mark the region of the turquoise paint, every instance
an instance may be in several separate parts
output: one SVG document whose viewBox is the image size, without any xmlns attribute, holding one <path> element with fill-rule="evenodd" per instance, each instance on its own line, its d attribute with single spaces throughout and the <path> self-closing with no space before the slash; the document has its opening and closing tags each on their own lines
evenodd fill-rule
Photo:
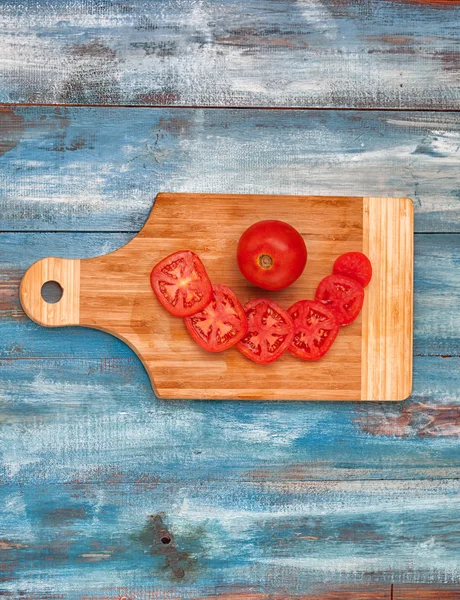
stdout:
<svg viewBox="0 0 460 600">
<path fill-rule="evenodd" d="M 13 580 L 1 582 L 3 591 L 55 591 L 71 598 L 108 589 L 112 598 L 120 588 L 133 595 L 138 591 L 156 590 L 167 598 L 166 592 L 193 597 L 221 588 L 239 587 L 272 593 L 299 594 L 314 587 L 356 582 L 365 583 L 431 580 L 453 583 L 458 582 L 458 569 L 456 537 L 450 526 L 460 508 L 457 482 L 436 480 L 432 482 L 343 482 L 272 485 L 256 485 L 239 481 L 148 486 L 140 484 L 120 483 L 104 486 L 74 484 L 65 486 L 56 485 L 10 486 L 0 491 L 2 504 L 6 507 L 3 520 L 11 544 L 16 544 L 5 567 L 6 574 L 15 576 Z M 174 536 L 178 549 L 188 555 L 182 562 L 185 576 L 177 579 L 166 566 L 164 557 L 150 550 L 147 540 L 140 538 L 150 515 L 159 513 Z"/>
<path fill-rule="evenodd" d="M 7 113 L 0 113 L 0 134 L 8 140 L 10 149 L 1 156 L 3 184 L 0 188 L 0 231 L 138 231 L 146 220 L 156 194 L 161 191 L 393 196 L 410 196 L 415 202 L 415 227 L 418 232 L 459 232 L 460 206 L 457 187 L 460 128 L 457 113 L 427 113 L 387 111 L 284 111 L 230 110 L 41 108 L 15 108 L 14 117 L 24 118 L 20 124 Z M 422 144 L 436 149 L 436 156 L 415 152 Z"/>
<path fill-rule="evenodd" d="M 458 207 L 449 201 L 454 151 L 438 157 L 408 151 L 430 135 L 431 120 L 455 133 L 455 115 L 434 115 L 295 113 L 276 116 L 266 112 L 201 111 L 203 126 L 192 111 L 136 111 L 135 123 L 118 123 L 126 111 L 113 111 L 100 123 L 101 110 L 75 109 L 21 109 L 27 132 L 1 159 L 9 173 L 1 226 L 30 232 L 0 234 L 0 267 L 3 298 L 0 317 L 1 478 L 4 510 L 0 522 L 0 537 L 7 539 L 5 591 L 59 590 L 69 599 L 84 594 L 147 594 L 152 588 L 166 596 L 180 590 L 181 597 L 215 594 L 235 586 L 273 593 L 282 590 L 292 594 L 346 583 L 415 581 L 459 582 L 455 536 L 459 466 L 458 435 L 459 344 L 457 312 L 453 308 L 459 298 Z M 167 188 L 179 179 L 179 188 L 200 172 L 209 192 L 236 184 L 236 173 L 241 174 L 240 191 L 259 191 L 246 186 L 254 162 L 256 187 L 267 167 L 273 168 L 279 186 L 286 178 L 289 192 L 307 180 L 301 165 L 308 165 L 320 182 L 361 154 L 355 138 L 362 134 L 363 143 L 373 146 L 374 172 L 386 171 L 387 185 L 400 190 L 405 165 L 390 156 L 405 141 L 410 168 L 427 171 L 425 180 L 415 180 L 418 229 L 455 231 L 447 235 L 420 232 L 415 238 L 415 329 L 414 394 L 409 402 L 390 404 L 316 403 L 175 402 L 156 400 L 140 362 L 123 343 L 101 332 L 75 328 L 43 329 L 25 319 L 16 297 L 21 274 L 34 260 L 47 255 L 87 257 L 109 252 L 128 242 L 146 218 L 160 177 Z M 139 541 L 150 515 L 162 512 L 181 552 L 185 552 L 183 578 L 175 579 L 163 556 Z M 228 169 L 219 158 L 200 166 L 192 156 L 202 157 L 224 142 L 239 144 Z M 171 119 L 158 151 L 144 142 L 164 119 Z M 430 169 L 443 170 L 434 183 L 444 192 L 438 213 L 430 210 L 436 185 L 429 179 Z M 21 213 L 11 199 L 22 186 L 33 185 Z M 103 190 L 98 197 L 87 194 L 87 178 L 94 177 Z M 281 153 L 272 150 L 282 128 L 288 129 Z M 326 149 L 332 138 L 350 146 L 330 152 Z M 285 155 L 296 164 L 292 175 L 279 161 Z M 89 228 L 95 232 L 39 232 L 45 230 Z M 317 160 L 305 142 L 316 140 Z M 133 147 L 137 153 L 133 161 L 126 160 Z M 390 123 L 397 117 L 404 125 Z"/>
<path fill-rule="evenodd" d="M 0 362 L 2 377 L 0 383 L 1 412 L 5 425 L 1 431 L 3 484 L 57 483 L 108 484 L 116 481 L 184 484 L 216 481 L 278 482 L 303 480 L 432 479 L 457 477 L 460 459 L 459 448 L 458 392 L 460 380 L 460 359 L 425 358 L 417 357 L 415 361 L 414 394 L 411 401 L 403 403 L 327 403 L 183 401 L 167 401 L 156 399 L 151 390 L 147 376 L 139 361 L 126 359 L 105 361 L 85 360 L 21 360 Z M 449 408 L 453 411 L 447 428 L 442 416 Z"/>
<path fill-rule="evenodd" d="M 459 584 L 458 516 L 459 506 L 459 247 L 459 115 L 436 110 L 458 108 L 459 7 L 399 2 L 238 2 L 155 2 L 8 2 L 2 4 L 0 101 L 9 102 L 52 102 L 250 106 L 429 108 L 433 111 L 292 111 L 152 109 L 20 108 L 0 113 L 0 232 L 0 257 L 0 595 L 33 598 L 198 598 L 232 593 L 301 596 L 365 584 L 365 596 L 372 597 L 370 584 L 381 583 L 390 599 L 390 583 Z M 414 390 L 411 400 L 397 404 L 193 402 L 157 400 L 139 360 L 121 342 L 100 332 L 79 329 L 45 330 L 24 319 L 16 295 L 21 274 L 34 259 L 51 254 L 88 257 L 115 249 L 130 239 L 145 221 L 157 191 L 186 191 L 388 195 L 413 197 L 416 208 Z M 184 577 L 175 577 L 157 540 L 145 535 L 150 515 L 160 514 L 180 554 Z"/>
</svg>

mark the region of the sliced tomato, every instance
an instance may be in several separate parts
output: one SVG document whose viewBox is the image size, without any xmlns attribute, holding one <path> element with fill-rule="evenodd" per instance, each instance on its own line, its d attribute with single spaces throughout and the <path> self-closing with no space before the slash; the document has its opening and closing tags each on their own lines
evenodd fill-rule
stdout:
<svg viewBox="0 0 460 600">
<path fill-rule="evenodd" d="M 372 264 L 366 255 L 360 252 L 347 252 L 338 257 L 334 263 L 333 274 L 348 277 L 357 281 L 364 287 L 368 285 L 372 277 Z"/>
<path fill-rule="evenodd" d="M 224 285 L 218 284 L 213 286 L 213 293 L 211 302 L 202 311 L 184 319 L 187 328 L 193 339 L 204 349 L 213 352 L 220 352 L 233 346 L 247 333 L 248 323 L 243 307 L 232 290 Z"/>
<path fill-rule="evenodd" d="M 335 315 L 322 304 L 318 302 L 309 300 L 301 300 L 289 308 L 288 312 L 294 323 L 294 339 L 289 347 L 289 351 L 296 356 L 305 360 L 317 360 L 326 354 L 332 345 L 339 331 L 340 327 L 336 319 Z"/>
<path fill-rule="evenodd" d="M 212 285 L 202 262 L 196 254 L 188 250 L 176 252 L 166 257 L 155 266 L 151 273 L 151 285 L 159 301 L 171 314 L 181 317 L 190 316 L 200 311 L 208 305 L 212 297 Z"/>
<path fill-rule="evenodd" d="M 248 302 L 244 307 L 248 322 L 248 332 L 237 345 L 238 350 L 245 356 L 259 364 L 267 364 L 278 359 L 290 345 L 294 336 L 294 327 L 292 319 L 286 311 L 274 301 L 268 299 L 260 298 Z"/>
<path fill-rule="evenodd" d="M 337 275 L 331 275 L 324 278 L 320 283 L 317 289 L 315 299 L 327 307 L 330 311 L 334 313 L 339 325 L 346 325 L 354 321 L 360 313 L 364 299 L 364 288 L 355 280 L 345 277 Z"/>
</svg>

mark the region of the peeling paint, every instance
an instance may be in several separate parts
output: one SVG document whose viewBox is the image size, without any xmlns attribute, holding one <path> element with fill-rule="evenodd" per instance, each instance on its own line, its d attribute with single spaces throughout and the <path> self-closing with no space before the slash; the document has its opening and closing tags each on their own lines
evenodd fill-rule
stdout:
<svg viewBox="0 0 460 600">
<path fill-rule="evenodd" d="M 19 10 L 15 2 L 8 0 L 2 7 L 0 35 L 2 78 L 1 102 L 129 104 L 206 106 L 333 107 L 438 108 L 455 110 L 458 106 L 460 91 L 455 70 L 441 70 L 433 55 L 458 51 L 458 0 L 397 0 L 393 1 L 297 0 L 247 3 L 242 0 L 223 2 L 177 1 L 83 2 L 24 3 L 24 10 Z M 410 36 L 413 40 L 410 54 L 405 43 L 393 43 L 392 39 Z M 373 40 L 362 37 L 373 32 Z"/>
<path fill-rule="evenodd" d="M 453 51 L 446 50 L 448 51 L 438 52 L 440 53 L 435 53 L 435 57 L 441 58 L 443 64 L 443 68 L 445 71 L 457 73 L 460 72 L 460 51 L 451 50 Z M 459 1 L 460 6 L 460 0 Z"/>
<path fill-rule="evenodd" d="M 460 5 L 460 0 L 393 0 L 398 2 L 405 2 L 423 5 L 431 6 L 435 8 L 443 8 L 447 9 Z"/>
<path fill-rule="evenodd" d="M 20 143 L 24 130 L 24 119 L 22 115 L 16 113 L 14 109 L 9 107 L 0 107 L 0 157 L 13 149 Z"/>
<path fill-rule="evenodd" d="M 386 407 L 378 405 L 374 408 L 368 407 L 363 415 L 356 419 L 362 430 L 373 435 L 380 435 L 398 437 L 408 437 L 412 436 L 423 437 L 460 437 L 460 406 L 456 404 L 446 404 L 440 405 L 415 402 Z"/>
<path fill-rule="evenodd" d="M 62 89 L 59 102 L 72 103 L 95 104 L 117 104 L 120 99 L 119 70 L 119 60 L 115 51 L 99 38 L 83 44 L 73 44 L 67 49 L 70 55 L 79 59 L 72 63 L 69 76 L 62 83 Z"/>
<path fill-rule="evenodd" d="M 0 264 L 0 318 L 9 319 L 16 321 L 24 321 L 26 318 L 19 301 L 19 284 L 24 271 Z M 15 347 L 19 347 L 17 343 L 12 343 L 9 347 L 12 351 Z"/>
<path fill-rule="evenodd" d="M 175 104 L 180 102 L 180 96 L 178 92 L 174 91 L 167 91 L 159 91 L 145 92 L 137 94 L 135 99 L 136 103 L 166 106 Z"/>
<path fill-rule="evenodd" d="M 13 550 L 15 550 L 29 547 L 28 545 L 10 541 L 6 539 L 0 539 L 0 551 Z"/>
<path fill-rule="evenodd" d="M 149 521 L 144 529 L 141 533 L 139 538 L 142 543 L 149 546 L 151 555 L 159 555 L 165 557 L 165 565 L 177 579 L 183 579 L 186 573 L 184 567 L 189 557 L 187 553 L 179 550 L 173 535 L 166 526 L 163 519 L 164 515 L 158 514 L 149 517 Z"/>
<path fill-rule="evenodd" d="M 88 517 L 84 508 L 58 508 L 44 513 L 43 518 L 46 522 L 52 523 L 54 525 L 63 525 L 72 523 L 76 520 L 87 519 Z"/>
<path fill-rule="evenodd" d="M 460 208 L 452 184 L 458 169 L 458 119 L 456 113 L 424 113 L 321 111 L 234 111 L 161 109 L 154 111 L 111 109 L 102 116 L 101 109 L 67 109 L 66 114 L 56 115 L 54 109 L 20 109 L 27 123 L 22 145 L 2 157 L 4 183 L 0 196 L 1 229 L 32 229 L 138 231 L 145 221 L 156 193 L 162 190 L 200 192 L 266 193 L 271 190 L 281 194 L 355 194 L 374 195 L 406 196 L 416 198 L 416 229 L 423 231 L 456 231 Z"/>
<path fill-rule="evenodd" d="M 250 48 L 255 53 L 265 52 L 267 47 L 274 48 L 307 48 L 309 45 L 305 38 L 302 31 L 292 31 L 275 26 L 264 28 L 254 28 L 241 26 L 237 29 L 231 29 L 224 35 L 218 35 L 214 38 L 218 44 Z"/>
</svg>

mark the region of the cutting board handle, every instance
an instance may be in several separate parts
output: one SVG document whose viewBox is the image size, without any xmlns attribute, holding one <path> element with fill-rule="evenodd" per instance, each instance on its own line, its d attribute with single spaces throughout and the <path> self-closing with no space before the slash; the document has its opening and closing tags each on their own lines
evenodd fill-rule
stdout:
<svg viewBox="0 0 460 600">
<path fill-rule="evenodd" d="M 74 260 L 52 257 L 47 257 L 36 262 L 27 270 L 20 284 L 20 298 L 23 309 L 30 319 L 44 326 L 55 327 L 79 324 L 80 302 L 80 260 Z M 48 303 L 42 296 L 42 288 L 44 284 L 51 281 L 58 283 L 62 290 L 62 295 L 59 301 L 55 303 Z"/>
</svg>

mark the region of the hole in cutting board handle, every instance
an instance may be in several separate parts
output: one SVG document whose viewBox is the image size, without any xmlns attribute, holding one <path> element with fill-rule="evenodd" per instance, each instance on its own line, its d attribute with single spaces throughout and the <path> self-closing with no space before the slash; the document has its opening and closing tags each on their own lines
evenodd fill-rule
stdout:
<svg viewBox="0 0 460 600">
<path fill-rule="evenodd" d="M 46 282 L 42 285 L 41 292 L 41 296 L 44 301 L 49 304 L 54 304 L 58 303 L 61 299 L 63 294 L 63 289 L 61 285 L 56 281 L 51 280 Z"/>
</svg>

